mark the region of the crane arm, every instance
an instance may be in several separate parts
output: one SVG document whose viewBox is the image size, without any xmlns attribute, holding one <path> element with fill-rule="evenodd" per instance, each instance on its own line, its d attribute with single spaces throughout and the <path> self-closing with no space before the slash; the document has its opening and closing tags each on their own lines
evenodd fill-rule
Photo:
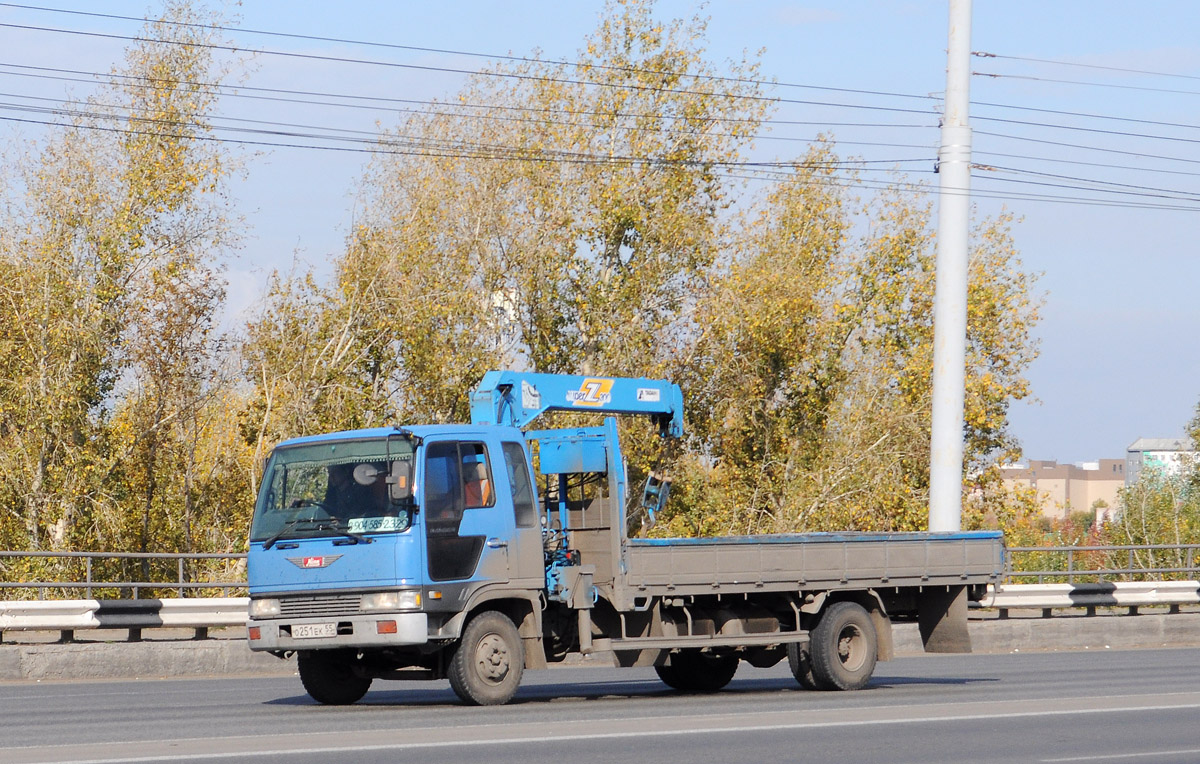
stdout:
<svg viewBox="0 0 1200 764">
<path fill-rule="evenodd" d="M 543 413 L 554 411 L 592 412 L 596 413 L 648 415 L 658 424 L 662 435 L 678 438 L 683 434 L 683 402 L 681 388 L 674 383 L 651 379 L 545 374 L 508 371 L 488 371 L 470 397 L 472 422 L 476 424 L 503 424 L 523 428 Z"/>
</svg>

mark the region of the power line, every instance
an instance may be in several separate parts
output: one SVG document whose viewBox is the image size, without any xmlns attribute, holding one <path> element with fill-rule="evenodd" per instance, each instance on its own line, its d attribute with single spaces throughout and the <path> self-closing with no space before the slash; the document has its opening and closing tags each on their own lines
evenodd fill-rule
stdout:
<svg viewBox="0 0 1200 764">
<path fill-rule="evenodd" d="M 1150 187 L 1136 184 L 1121 183 L 1024 169 L 989 165 L 973 165 L 978 169 L 990 171 L 996 171 L 1050 178 L 1099 185 L 1104 185 L 1118 187 L 1114 189 L 1097 188 L 1089 189 L 1102 193 L 1117 193 L 1136 196 L 1161 197 L 1165 195 L 1172 195 L 1164 198 L 1176 198 L 1200 202 L 1200 196 L 1194 192 Z M 1077 186 L 1068 186 L 1072 188 L 1081 188 Z M 1125 189 L 1138 189 L 1135 191 Z"/>
<path fill-rule="evenodd" d="M 230 33 L 243 33 L 282 38 L 324 42 L 427 53 L 432 53 L 527 63 L 543 64 L 629 73 L 676 76 L 679 72 L 595 63 L 581 63 L 564 60 L 544 59 L 506 54 L 496 54 L 389 43 L 227 26 L 144 18 L 112 14 L 0 2 L 0 7 L 6 7 L 55 13 L 205 29 Z M 937 100 L 934 96 L 783 82 L 783 83 L 757 79 L 706 74 L 688 73 L 687 77 L 712 81 L 818 90 L 822 91 L 926 100 Z"/>
<path fill-rule="evenodd" d="M 1200 212 L 1200 206 L 1170 204 L 1163 202 L 1125 201 L 1029 192 L 1004 192 L 972 188 L 971 193 L 973 198 L 1007 201 L 1028 201 L 1101 208 Z M 926 186 L 914 183 L 890 183 L 885 181 L 867 180 L 852 182 L 839 180 L 835 178 L 819 178 L 821 184 L 846 188 L 865 188 L 871 190 L 889 190 L 920 195 L 930 195 L 934 191 Z M 788 182 L 795 177 L 783 177 L 776 171 L 761 170 L 748 175 L 743 172 L 726 173 L 721 176 L 767 182 Z"/>
<path fill-rule="evenodd" d="M 355 134 L 369 137 L 365 142 L 371 142 L 385 138 L 379 131 L 372 131 L 265 120 L 212 115 L 207 117 L 211 120 L 318 131 Z M 50 102 L 58 105 L 129 111 L 127 106 L 89 101 L 62 101 L 52 98 L 0 92 L 1 97 Z M 0 103 L 0 107 L 35 113 L 47 113 L 94 118 L 114 118 L 110 115 L 94 112 L 82 112 L 52 107 L 37 107 L 14 103 Z M 187 122 L 146 118 L 136 118 L 142 123 L 172 126 L 207 127 L 207 123 Z M 845 160 L 848 164 L 892 164 L 931 161 L 927 157 L 918 159 L 858 160 Z M 848 145 L 864 145 L 877 147 L 908 148 L 931 150 L 931 147 L 917 144 L 899 144 L 860 142 L 844 142 Z M 805 138 L 793 137 L 751 136 L 759 138 L 815 143 L 819 137 Z M 327 137 L 332 140 L 337 136 L 262 131 L 271 134 L 284 134 L 295 137 L 322 138 Z M 398 135 L 404 138 L 429 141 L 425 136 Z M 683 131 L 662 131 L 680 134 L 688 134 Z M 197 119 L 197 115 L 186 115 L 192 120 Z M 637 128 L 626 126 L 621 129 L 633 130 Z M 468 115 L 485 119 L 484 115 Z M 505 119 L 500 116 L 491 119 Z M 460 116 L 452 114 L 445 116 Z M 230 130 L 235 128 L 220 128 Z"/>
<path fill-rule="evenodd" d="M 377 107 L 355 104 L 251 95 L 242 93 L 207 90 L 198 90 L 197 92 L 224 98 L 228 97 L 322 106 L 346 107 L 404 114 L 484 120 L 494 122 L 512 122 L 539 125 L 555 125 L 588 128 L 617 129 L 625 131 L 641 130 L 671 135 L 700 135 L 703 131 L 678 128 L 651 126 L 636 126 L 624 124 L 608 125 L 598 125 L 579 122 L 506 116 L 486 113 L 466 113 L 459 111 L 436 111 L 395 107 Z M 606 116 L 599 112 L 563 111 L 517 107 L 495 106 L 496 111 L 534 112 L 548 115 L 567 114 L 594 114 L 598 116 Z M 814 121 L 788 121 L 789 125 L 820 125 L 826 127 L 846 126 L 853 127 L 880 127 L 885 125 L 866 123 L 834 123 Z M 752 140 L 765 140 L 791 142 L 811 142 L 816 139 L 760 134 L 746 134 L 745 138 Z M 433 102 L 411 101 L 411 103 L 455 109 L 476 105 Z M 902 148 L 914 148 L 929 149 L 928 145 L 891 143 L 865 144 Z M 47 101 L 64 102 L 55 99 L 9 93 L 13 97 Z M 40 78 L 44 75 L 18 73 L 17 76 Z M 71 78 L 51 77 L 68 81 L 85 81 Z M 721 132 L 714 135 L 731 136 L 729 132 Z M 149 85 L 134 85 L 138 87 L 153 87 Z M 0 71 L 0 75 L 11 73 Z"/>
<path fill-rule="evenodd" d="M 1105 153 L 1169 161 L 1175 163 L 1200 164 L 1200 160 L 1174 156 L 1151 154 L 1144 152 L 1107 148 L 1057 141 L 978 130 L 974 130 L 974 134 L 1027 142 Z"/>
<path fill-rule="evenodd" d="M 471 158 L 595 165 L 681 167 L 700 166 L 762 168 L 795 166 L 793 161 L 750 161 L 674 160 L 657 157 L 616 156 L 563 151 L 530 150 L 523 147 L 455 141 L 432 140 L 422 137 L 384 135 L 371 139 L 284 131 L 226 127 L 146 118 L 126 117 L 131 122 L 169 127 L 183 127 L 215 130 L 233 133 L 358 144 L 358 146 L 327 146 L 190 134 L 186 135 L 82 123 L 66 124 L 59 122 L 0 116 L 0 120 L 19 123 L 34 124 L 70 129 L 83 129 L 154 137 L 204 141 L 262 147 L 308 149 L 370 154 L 393 154 L 445 158 Z M 16 107 L 21 111 L 96 120 L 122 119 L 112 114 L 33 107 Z M 893 165 L 908 162 L 927 162 L 929 159 L 890 159 L 886 160 L 841 160 L 821 164 L 828 167 L 853 166 L 869 163 Z"/>
<path fill-rule="evenodd" d="M 1096 119 L 1188 129 L 1200 129 L 1200 125 L 1192 123 L 1179 123 L 1119 116 L 1022 106 L 986 102 L 972 101 L 972 106 L 978 106 L 1008 109 L 1066 116 L 1071 116 L 1092 119 Z"/>
<path fill-rule="evenodd" d="M 1109 163 L 1093 162 L 1052 157 L 981 151 L 974 151 L 972 156 L 981 157 L 996 157 L 1012 159 L 1020 159 L 1037 162 L 1063 164 L 1121 170 L 1128 170 L 1147 173 L 1179 175 L 1200 177 L 1200 172 L 1144 167 L 1128 165 L 1117 165 Z"/>
<path fill-rule="evenodd" d="M 383 142 L 366 147 L 344 146 L 326 146 L 298 143 L 227 138 L 202 135 L 165 135 L 160 132 L 84 124 L 74 124 L 0 116 L 0 121 L 36 124 L 69 129 L 84 129 L 126 134 L 176 138 L 263 147 L 304 149 L 308 150 L 450 158 L 474 158 L 501 161 L 524 161 L 626 167 L 712 166 L 723 172 L 723 176 L 732 178 L 737 170 L 771 177 L 780 182 L 794 180 L 793 162 L 744 162 L 740 163 L 660 160 L 651 158 L 615 157 L 567 153 L 549 156 L 511 147 L 420 146 L 394 145 Z M 999 193 L 986 191 L 975 195 L 979 197 L 1006 200 L 1050 201 L 1091 206 L 1200 211 L 1199 207 L 1112 200 L 1019 192 Z M 905 190 L 913 184 L 882 181 L 863 180 L 845 183 L 846 187 Z M 1085 191 L 1095 191 L 1089 188 L 1059 184 L 1031 183 L 1041 185 Z M 818 166 L 839 166 L 854 162 L 842 162 Z M 1164 197 L 1181 201 L 1178 197 Z"/>
<path fill-rule="evenodd" d="M 987 52 L 971 52 L 974 57 L 1021 61 L 1107 71 L 1195 80 L 1200 80 L 1200 76 L 1182 74 L 1178 73 L 1160 72 L 1134 69 L 1066 61 L 996 54 Z"/>
<path fill-rule="evenodd" d="M 180 45 L 235 53 L 252 52 L 264 55 L 339 63 L 348 63 L 444 73 L 503 78 L 560 84 L 581 85 L 639 92 L 695 95 L 771 103 L 780 103 L 928 115 L 928 110 L 816 101 L 746 94 L 738 95 L 716 91 L 711 92 L 633 84 L 623 84 L 515 73 L 465 69 L 406 63 L 262 49 L 251 51 L 240 47 L 210 43 L 159 40 L 135 36 L 7 23 L 0 23 L 0 27 L 110 39 L 159 44 Z"/>
<path fill-rule="evenodd" d="M 1200 91 L 1186 90 L 1106 83 L 1060 79 L 1021 75 L 1015 75 L 974 71 L 971 75 L 999 79 L 1009 79 L 1052 83 L 1126 90 L 1184 95 L 1200 95 Z"/>
<path fill-rule="evenodd" d="M 582 109 L 559 109 L 540 107 L 411 99 L 381 96 L 247 86 L 237 86 L 180 80 L 165 80 L 137 75 L 115 74 L 0 62 L 1 67 L 82 75 L 95 78 L 106 77 L 135 81 L 126 83 L 132 87 L 152 88 L 157 84 L 184 85 L 190 87 L 211 89 L 206 93 L 223 97 L 380 111 L 418 113 L 413 110 L 389 106 L 378 106 L 349 103 L 269 97 L 250 95 L 242 91 L 289 95 L 295 95 L 434 107 L 449 107 L 482 110 L 497 110 L 532 113 L 594 116 L 637 119 L 662 116 L 635 112 L 610 112 Z M 908 124 L 865 122 L 837 122 L 806 120 L 756 119 L 748 117 L 728 117 L 713 116 L 705 118 L 710 122 L 726 124 L 758 124 L 796 126 L 822 125 L 848 127 L 915 128 L 928 129 L 936 126 L 932 124 Z M 4 75 L 95 84 L 94 80 L 71 77 L 0 71 L 0 75 Z"/>
<path fill-rule="evenodd" d="M 1192 138 L 1128 132 L 1098 128 L 1094 128 L 1017 120 L 994 117 L 972 116 L 973 120 L 993 122 L 1026 126 L 1068 130 L 1099 134 L 1187 143 L 1200 143 L 1200 138 Z"/>
</svg>

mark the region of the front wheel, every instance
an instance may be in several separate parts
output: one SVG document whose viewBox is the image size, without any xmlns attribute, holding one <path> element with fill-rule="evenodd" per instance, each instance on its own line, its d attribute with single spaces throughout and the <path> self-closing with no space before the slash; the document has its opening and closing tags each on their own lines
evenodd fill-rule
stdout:
<svg viewBox="0 0 1200 764">
<path fill-rule="evenodd" d="M 865 686 L 873 673 L 877 659 L 877 635 L 870 616 L 864 608 L 854 602 L 838 602 L 828 606 L 810 635 L 809 651 L 813 676 L 817 686 L 824 689 L 857 690 Z"/>
<path fill-rule="evenodd" d="M 469 621 L 449 663 L 448 677 L 452 688 L 461 700 L 472 705 L 498 705 L 506 703 L 515 695 L 522 677 L 525 659 L 523 644 L 516 627 L 508 617 L 496 611 L 484 611 Z"/>
<path fill-rule="evenodd" d="M 355 703 L 365 695 L 372 682 L 372 678 L 358 675 L 348 659 L 316 653 L 301 653 L 297 659 L 298 670 L 304 688 L 314 700 L 327 705 L 347 705 Z"/>
</svg>

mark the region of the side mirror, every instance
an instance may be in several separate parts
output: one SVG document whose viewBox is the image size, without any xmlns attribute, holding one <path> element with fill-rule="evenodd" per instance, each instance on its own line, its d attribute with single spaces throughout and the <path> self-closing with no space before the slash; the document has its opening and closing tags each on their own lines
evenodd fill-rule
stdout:
<svg viewBox="0 0 1200 764">
<path fill-rule="evenodd" d="M 390 500 L 395 503 L 404 503 L 412 499 L 412 467 L 413 463 L 411 459 L 392 460 L 390 472 L 386 480 L 388 487 Z"/>
</svg>

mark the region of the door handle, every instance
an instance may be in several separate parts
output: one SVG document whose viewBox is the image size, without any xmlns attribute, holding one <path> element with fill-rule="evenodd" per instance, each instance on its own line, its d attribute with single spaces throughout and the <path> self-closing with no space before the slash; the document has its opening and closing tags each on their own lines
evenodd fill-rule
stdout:
<svg viewBox="0 0 1200 764">
<path fill-rule="evenodd" d="M 508 544 L 507 541 L 497 537 L 491 537 L 493 538 L 488 538 L 486 543 L 489 548 L 494 549 L 507 548 Z"/>
</svg>

